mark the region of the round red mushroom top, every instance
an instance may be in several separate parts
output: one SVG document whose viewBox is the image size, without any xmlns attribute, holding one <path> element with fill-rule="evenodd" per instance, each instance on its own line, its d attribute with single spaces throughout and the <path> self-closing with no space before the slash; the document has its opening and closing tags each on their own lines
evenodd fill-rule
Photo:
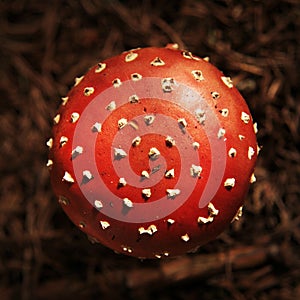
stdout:
<svg viewBox="0 0 300 300">
<path fill-rule="evenodd" d="M 151 48 L 135 49 L 104 61 L 91 68 L 83 77 L 76 78 L 74 86 L 66 97 L 62 99 L 62 104 L 54 119 L 53 136 L 47 143 L 50 149 L 48 165 L 53 188 L 65 212 L 76 225 L 89 236 L 119 253 L 144 258 L 180 255 L 195 249 L 220 234 L 239 213 L 250 183 L 254 181 L 253 171 L 257 155 L 256 131 L 247 104 L 229 79 L 205 59 L 194 56 L 189 52 L 180 50 L 174 45 L 169 45 L 165 48 Z"/>
</svg>

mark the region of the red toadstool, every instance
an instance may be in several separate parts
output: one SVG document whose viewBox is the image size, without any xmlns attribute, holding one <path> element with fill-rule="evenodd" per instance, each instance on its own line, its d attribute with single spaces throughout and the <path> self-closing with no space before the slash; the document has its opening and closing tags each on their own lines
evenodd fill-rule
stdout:
<svg viewBox="0 0 300 300">
<path fill-rule="evenodd" d="M 250 183 L 256 181 L 253 172 L 257 155 L 256 128 L 246 103 L 231 81 L 205 59 L 194 56 L 189 52 L 180 50 L 174 45 L 169 45 L 165 48 L 154 48 L 134 49 L 100 63 L 90 69 L 85 76 L 76 79 L 74 86 L 66 97 L 62 98 L 62 104 L 54 120 L 53 136 L 47 143 L 50 149 L 48 164 L 52 185 L 62 207 L 71 220 L 89 236 L 119 253 L 142 258 L 150 258 L 179 255 L 192 251 L 218 236 L 234 218 L 240 218 L 242 205 Z"/>
</svg>

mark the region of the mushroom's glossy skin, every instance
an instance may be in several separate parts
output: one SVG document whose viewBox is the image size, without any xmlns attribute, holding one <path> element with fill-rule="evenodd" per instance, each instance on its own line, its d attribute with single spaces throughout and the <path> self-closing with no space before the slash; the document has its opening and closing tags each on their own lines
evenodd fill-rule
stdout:
<svg viewBox="0 0 300 300">
<path fill-rule="evenodd" d="M 104 61 L 93 67 L 81 78 L 76 79 L 76 83 L 62 103 L 54 119 L 53 136 L 47 143 L 50 149 L 48 165 L 54 191 L 65 212 L 76 225 L 89 236 L 119 253 L 144 258 L 176 256 L 192 251 L 220 234 L 239 212 L 250 184 L 254 179 L 253 173 L 257 154 L 256 130 L 246 102 L 228 78 L 205 59 L 197 57 L 188 52 L 177 49 L 176 45 L 169 45 L 165 48 L 153 48 L 135 49 Z"/>
</svg>

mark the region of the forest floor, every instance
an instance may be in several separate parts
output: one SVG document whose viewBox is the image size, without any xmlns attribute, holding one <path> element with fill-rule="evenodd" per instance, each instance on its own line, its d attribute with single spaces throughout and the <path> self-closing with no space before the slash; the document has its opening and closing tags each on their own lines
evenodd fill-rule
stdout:
<svg viewBox="0 0 300 300">
<path fill-rule="evenodd" d="M 63 1 L 13 0 L 0 2 L 0 89 L 1 93 L 0 122 L 0 299 L 164 299 L 216 299 L 231 300 L 300 299 L 300 129 L 299 66 L 300 5 L 298 0 L 237 1 L 233 0 L 131 1 L 104 0 L 100 1 Z M 197 253 L 174 259 L 143 261 L 117 254 L 99 244 L 93 244 L 70 222 L 61 209 L 52 191 L 46 166 L 47 156 L 46 140 L 51 136 L 52 119 L 62 96 L 66 95 L 75 77 L 83 74 L 91 66 L 104 59 L 129 49 L 147 46 L 164 46 L 171 41 L 201 57 L 209 56 L 212 63 L 229 75 L 246 100 L 259 129 L 257 137 L 262 149 L 255 171 L 257 182 L 251 186 L 244 209 L 244 216 L 215 240 L 199 249 Z"/>
</svg>

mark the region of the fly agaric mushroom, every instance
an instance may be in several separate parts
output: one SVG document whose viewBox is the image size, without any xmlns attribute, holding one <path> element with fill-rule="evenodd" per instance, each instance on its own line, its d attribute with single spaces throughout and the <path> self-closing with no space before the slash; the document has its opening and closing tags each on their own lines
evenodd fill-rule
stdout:
<svg viewBox="0 0 300 300">
<path fill-rule="evenodd" d="M 141 258 L 151 258 L 167 256 L 176 256 L 192 251 L 218 236 L 240 213 L 250 182 L 254 181 L 253 171 L 257 155 L 256 128 L 246 103 L 231 81 L 205 59 L 198 58 L 189 52 L 180 50 L 176 45 L 169 45 L 165 48 L 152 48 L 135 49 L 99 63 L 88 71 L 84 76 L 77 79 L 67 97 L 62 98 L 62 104 L 54 120 L 53 136 L 47 143 L 50 149 L 48 165 L 53 188 L 64 211 L 75 224 L 89 236 L 117 252 Z"/>
</svg>

